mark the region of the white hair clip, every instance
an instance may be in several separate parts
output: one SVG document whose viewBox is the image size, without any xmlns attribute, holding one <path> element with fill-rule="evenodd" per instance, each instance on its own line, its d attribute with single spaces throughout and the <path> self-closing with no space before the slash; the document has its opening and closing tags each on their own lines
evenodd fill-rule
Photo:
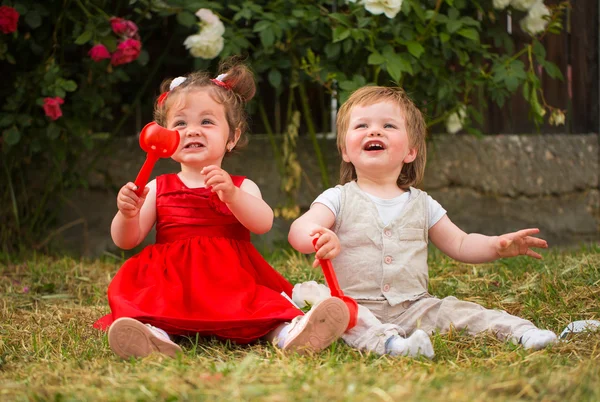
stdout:
<svg viewBox="0 0 600 402">
<path fill-rule="evenodd" d="M 215 79 L 218 81 L 224 82 L 225 77 L 226 79 L 227 74 L 222 74 L 218 75 Z"/>
<path fill-rule="evenodd" d="M 182 76 L 179 76 L 172 80 L 172 81 L 169 86 L 169 89 L 170 91 L 182 84 L 182 83 L 186 81 L 187 78 Z"/>
</svg>

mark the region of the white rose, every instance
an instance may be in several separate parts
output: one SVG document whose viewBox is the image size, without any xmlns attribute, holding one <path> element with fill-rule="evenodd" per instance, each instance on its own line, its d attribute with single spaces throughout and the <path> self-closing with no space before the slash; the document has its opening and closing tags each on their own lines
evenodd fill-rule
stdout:
<svg viewBox="0 0 600 402">
<path fill-rule="evenodd" d="M 221 36 L 225 33 L 225 28 L 223 24 L 220 20 L 216 19 L 218 20 L 214 23 L 203 23 L 205 22 L 200 23 L 200 32 L 207 35 L 212 36 Z"/>
<path fill-rule="evenodd" d="M 511 0 L 493 0 L 493 6 L 495 9 L 502 10 L 504 9 L 510 4 Z"/>
<path fill-rule="evenodd" d="M 198 10 L 195 14 L 199 19 L 207 23 L 208 24 L 214 24 L 220 21 L 217 15 L 215 15 L 212 11 L 208 9 L 203 8 Z"/>
<path fill-rule="evenodd" d="M 447 131 L 451 134 L 455 134 L 460 131 L 463 127 L 464 120 L 466 117 L 466 105 L 460 105 L 457 111 L 453 113 L 447 118 L 446 123 L 446 127 Z"/>
<path fill-rule="evenodd" d="M 331 296 L 330 290 L 324 284 L 319 284 L 315 281 L 307 281 L 309 282 L 300 283 L 293 286 L 292 299 L 299 308 L 303 308 L 307 305 L 313 306 L 317 303 Z"/>
<path fill-rule="evenodd" d="M 520 25 L 523 30 L 533 35 L 541 32 L 545 29 L 548 22 L 544 17 L 549 16 L 550 12 L 548 8 L 540 1 L 533 6 L 529 11 L 527 16 L 520 21 Z"/>
<path fill-rule="evenodd" d="M 511 6 L 518 10 L 522 11 L 526 11 L 530 9 L 538 0 L 511 0 Z"/>
<path fill-rule="evenodd" d="M 199 34 L 193 35 L 187 37 L 184 42 L 184 46 L 189 50 L 192 56 L 207 59 L 212 59 L 218 56 L 224 46 L 224 40 L 222 36 L 206 35 L 203 31 Z"/>
<path fill-rule="evenodd" d="M 364 4 L 365 9 L 374 15 L 378 15 L 384 13 L 388 18 L 392 19 L 397 15 L 401 8 L 402 2 L 404 0 L 362 0 L 361 4 Z"/>
</svg>

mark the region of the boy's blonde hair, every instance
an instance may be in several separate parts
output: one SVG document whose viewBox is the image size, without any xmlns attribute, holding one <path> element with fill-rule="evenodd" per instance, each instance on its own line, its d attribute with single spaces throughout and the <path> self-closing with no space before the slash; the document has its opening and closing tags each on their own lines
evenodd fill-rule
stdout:
<svg viewBox="0 0 600 402">
<path fill-rule="evenodd" d="M 222 86 L 215 83 L 209 73 L 203 71 L 191 73 L 185 76 L 186 80 L 171 90 L 168 89 L 173 79 L 164 80 L 161 85 L 161 94 L 167 94 L 163 101 L 155 102 L 154 119 L 159 125 L 166 127 L 167 121 L 167 114 L 171 107 L 182 101 L 180 95 L 195 90 L 206 88 L 214 100 L 224 106 L 226 119 L 229 126 L 229 141 L 234 140 L 236 129 L 240 129 L 241 135 L 235 147 L 236 149 L 247 144 L 248 140 L 245 134 L 248 128 L 245 104 L 252 99 L 256 92 L 256 87 L 253 73 L 244 65 L 233 59 L 231 59 L 220 64 L 218 73 L 226 75 L 221 81 L 226 85 Z"/>
<path fill-rule="evenodd" d="M 426 162 L 426 138 L 427 130 L 423 115 L 401 87 L 366 86 L 355 91 L 341 107 L 338 113 L 336 122 L 337 132 L 337 145 L 340 155 L 345 149 L 345 141 L 349 126 L 350 115 L 355 106 L 369 106 L 377 103 L 389 101 L 398 105 L 404 114 L 406 128 L 410 143 L 409 147 L 417 149 L 417 156 L 413 162 L 404 164 L 397 181 L 398 186 L 403 189 L 416 185 L 423 179 Z M 342 160 L 340 170 L 340 184 L 344 184 L 357 179 L 355 168 L 353 164 Z"/>
</svg>

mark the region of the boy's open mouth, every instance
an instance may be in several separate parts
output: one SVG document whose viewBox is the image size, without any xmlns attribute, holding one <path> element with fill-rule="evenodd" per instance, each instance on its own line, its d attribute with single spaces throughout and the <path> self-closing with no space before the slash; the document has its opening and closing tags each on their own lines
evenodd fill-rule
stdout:
<svg viewBox="0 0 600 402">
<path fill-rule="evenodd" d="M 364 144 L 363 150 L 370 151 L 378 151 L 383 150 L 386 148 L 384 143 L 382 141 L 376 140 L 371 140 Z"/>
</svg>

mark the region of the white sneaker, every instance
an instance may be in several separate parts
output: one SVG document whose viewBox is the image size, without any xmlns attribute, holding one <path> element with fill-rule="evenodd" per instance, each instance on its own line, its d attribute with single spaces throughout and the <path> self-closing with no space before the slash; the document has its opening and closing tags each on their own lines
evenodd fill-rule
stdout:
<svg viewBox="0 0 600 402">
<path fill-rule="evenodd" d="M 144 324 L 132 318 L 123 317 L 114 321 L 109 328 L 108 335 L 108 341 L 111 348 L 117 355 L 125 359 L 132 357 L 144 357 L 149 355 L 154 352 L 161 353 L 174 358 L 177 353 L 182 353 L 182 349 L 176 344 L 170 340 L 166 332 L 149 324 Z"/>
<path fill-rule="evenodd" d="M 290 324 L 281 331 L 288 333 L 282 335 L 278 343 L 284 351 L 294 351 L 300 354 L 304 354 L 308 352 L 318 352 L 326 348 L 344 333 L 349 322 L 349 311 L 345 303 L 340 298 L 330 297 L 314 305 L 307 314 L 294 318 Z"/>
</svg>

